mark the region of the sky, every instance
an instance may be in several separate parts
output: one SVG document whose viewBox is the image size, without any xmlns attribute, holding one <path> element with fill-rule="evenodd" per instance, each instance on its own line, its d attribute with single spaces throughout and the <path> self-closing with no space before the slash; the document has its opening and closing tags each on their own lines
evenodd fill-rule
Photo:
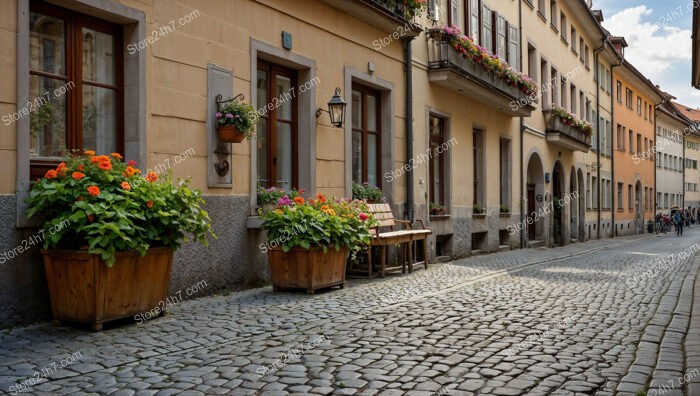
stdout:
<svg viewBox="0 0 700 396">
<path fill-rule="evenodd" d="M 692 10 L 694 0 L 593 0 L 593 9 L 602 9 L 604 18 L 603 26 L 615 36 L 624 36 L 629 46 L 625 51 L 625 58 L 664 91 L 678 98 L 678 102 L 693 108 L 700 108 L 700 91 L 691 86 L 691 69 L 692 57 L 691 46 Z"/>
</svg>

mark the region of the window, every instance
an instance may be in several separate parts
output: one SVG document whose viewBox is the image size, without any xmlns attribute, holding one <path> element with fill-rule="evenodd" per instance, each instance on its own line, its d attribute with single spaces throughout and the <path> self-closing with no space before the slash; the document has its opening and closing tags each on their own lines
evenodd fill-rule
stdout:
<svg viewBox="0 0 700 396">
<path fill-rule="evenodd" d="M 123 55 L 123 39 L 121 26 L 42 2 L 30 2 L 29 29 L 29 99 L 34 105 L 30 122 L 30 166 L 32 179 L 42 176 L 48 168 L 54 168 L 64 154 L 65 149 L 90 149 L 101 153 L 124 152 Z"/>
<path fill-rule="evenodd" d="M 656 205 L 659 209 L 663 207 L 662 204 L 662 193 L 658 193 L 657 191 L 657 200 Z"/>
<path fill-rule="evenodd" d="M 353 181 L 359 183 L 366 183 L 375 187 L 382 187 L 380 178 L 381 172 L 381 138 L 380 121 L 381 113 L 379 92 L 357 84 L 353 84 L 351 109 L 352 119 L 352 167 Z"/>
<path fill-rule="evenodd" d="M 632 211 L 633 209 L 634 204 L 633 203 L 633 187 L 632 185 L 628 185 L 628 210 Z"/>
<path fill-rule="evenodd" d="M 661 153 L 657 152 L 656 155 L 656 166 L 657 168 L 661 168 L 661 159 L 662 161 Z"/>
<path fill-rule="evenodd" d="M 669 208 L 669 195 L 668 193 L 664 193 L 664 208 Z"/>
<path fill-rule="evenodd" d="M 612 205 L 612 184 L 611 180 L 606 180 L 606 209 L 611 209 Z"/>
<path fill-rule="evenodd" d="M 622 103 L 622 83 L 618 80 L 616 84 L 616 91 L 617 101 L 620 103 Z"/>
<path fill-rule="evenodd" d="M 511 206 L 511 171 L 512 167 L 511 160 L 511 141 L 507 139 L 500 139 L 499 143 L 500 151 L 500 159 L 499 163 L 500 169 L 500 201 L 501 205 Z"/>
<path fill-rule="evenodd" d="M 542 17 L 546 19 L 546 9 L 545 0 L 539 0 L 538 3 L 538 12 Z"/>
<path fill-rule="evenodd" d="M 597 210 L 598 206 L 598 189 L 597 178 L 595 177 L 591 177 L 592 181 L 591 183 L 593 191 L 592 192 L 592 208 Z"/>
<path fill-rule="evenodd" d="M 612 127 L 611 122 L 608 120 L 605 121 L 606 128 L 605 153 L 608 155 L 612 155 L 612 141 L 611 143 Z"/>
<path fill-rule="evenodd" d="M 644 153 L 648 153 L 648 142 L 649 142 L 647 138 L 644 138 Z"/>
<path fill-rule="evenodd" d="M 586 181 L 589 183 L 586 183 L 586 208 L 589 209 L 591 208 L 591 173 L 587 171 L 586 177 Z"/>
<path fill-rule="evenodd" d="M 481 35 L 480 34 L 481 28 L 479 12 L 480 10 L 480 0 L 469 0 L 469 35 L 473 38 L 476 43 L 480 42 Z"/>
<path fill-rule="evenodd" d="M 642 101 L 641 97 L 638 96 L 637 99 L 637 115 L 640 116 L 641 116 L 642 112 Z"/>
<path fill-rule="evenodd" d="M 552 103 L 561 106 L 561 103 L 559 97 L 559 89 L 558 91 L 559 86 L 558 71 L 554 68 L 552 68 L 551 71 L 551 87 L 550 87 L 552 91 Z"/>
<path fill-rule="evenodd" d="M 590 68 L 590 52 L 589 48 L 587 44 L 584 44 L 585 51 L 584 54 L 584 61 L 586 68 Z"/>
<path fill-rule="evenodd" d="M 566 17 L 563 11 L 560 14 L 561 21 L 560 28 L 561 33 L 561 37 L 568 45 L 567 36 L 567 32 Z"/>
<path fill-rule="evenodd" d="M 577 109 L 577 89 L 575 85 L 574 84 L 570 84 L 570 96 L 571 104 L 570 111 L 575 114 L 578 110 Z"/>
<path fill-rule="evenodd" d="M 638 133 L 636 137 L 637 138 L 636 147 L 636 152 L 639 156 L 641 154 L 642 142 L 642 138 L 641 134 Z"/>
<path fill-rule="evenodd" d="M 647 120 L 648 106 L 646 101 L 645 100 L 644 107 L 644 119 Z"/>
<path fill-rule="evenodd" d="M 297 132 L 297 114 L 298 100 L 296 96 L 292 96 L 290 100 L 279 101 L 279 106 L 259 117 L 257 128 L 258 134 L 257 154 L 258 168 L 258 183 L 266 189 L 275 186 L 286 189 L 292 189 L 298 187 L 297 170 L 298 137 Z M 297 84 L 297 76 L 296 71 L 258 60 L 257 81 L 257 108 L 264 108 L 275 98 L 285 97 Z"/>
<path fill-rule="evenodd" d="M 528 73 L 535 82 L 537 82 L 537 56 L 536 49 L 532 45 L 528 44 L 528 54 L 527 52 L 528 60 Z"/>
<path fill-rule="evenodd" d="M 653 123 L 653 113 L 654 115 L 651 103 L 649 106 L 649 119 L 650 123 Z"/>
<path fill-rule="evenodd" d="M 632 91 L 628 88 L 626 88 L 626 106 L 630 109 L 632 109 L 633 104 L 632 103 L 633 99 L 633 95 Z"/>
<path fill-rule="evenodd" d="M 634 134 L 632 130 L 630 129 L 628 133 L 629 140 L 628 138 L 629 144 L 629 151 L 630 153 L 634 152 L 633 146 L 634 142 L 634 140 L 633 142 Z"/>
<path fill-rule="evenodd" d="M 485 169 L 484 164 L 484 131 L 476 128 L 473 131 L 473 204 L 483 206 L 485 203 L 485 182 L 486 180 L 484 170 Z"/>
<path fill-rule="evenodd" d="M 485 5 L 483 5 L 482 18 L 482 46 L 487 49 L 490 53 L 494 53 L 493 40 L 493 22 L 492 11 Z"/>
<path fill-rule="evenodd" d="M 450 0 L 450 6 L 448 10 L 448 18 L 449 26 L 461 27 L 460 16 L 460 5 L 459 7 L 460 0 Z"/>
<path fill-rule="evenodd" d="M 592 117 L 591 119 L 593 132 L 591 142 L 593 150 L 597 151 L 599 150 L 598 145 L 598 123 L 597 114 L 595 110 L 593 110 L 592 113 Z"/>
<path fill-rule="evenodd" d="M 623 183 L 618 182 L 617 187 L 617 209 L 619 210 L 623 210 L 623 198 L 624 200 L 623 193 Z"/>
<path fill-rule="evenodd" d="M 577 46 L 577 32 L 574 26 L 572 24 L 571 27 L 571 49 L 576 53 L 578 53 L 578 48 L 579 48 L 583 49 L 582 45 L 578 47 Z"/>
<path fill-rule="evenodd" d="M 495 14 L 496 28 L 496 54 L 500 59 L 507 60 L 507 46 L 508 44 L 506 36 L 507 36 L 507 23 L 504 17 L 499 14 Z"/>
<path fill-rule="evenodd" d="M 556 1 L 554 0 L 550 0 L 550 22 L 552 27 L 556 30 L 557 28 L 557 17 L 558 13 Z"/>
<path fill-rule="evenodd" d="M 432 115 L 429 116 L 430 128 L 430 145 L 431 155 L 429 159 L 429 174 L 430 202 L 442 205 L 446 204 L 445 186 L 447 182 L 445 175 L 445 155 L 444 150 L 446 146 L 445 137 L 445 119 Z"/>
<path fill-rule="evenodd" d="M 617 124 L 617 129 L 616 138 L 617 148 L 623 150 L 624 148 L 624 138 L 625 140 L 623 127 L 619 124 Z"/>
<path fill-rule="evenodd" d="M 517 27 L 509 24 L 509 31 L 508 38 L 509 42 L 508 53 L 508 63 L 512 66 L 517 70 L 520 70 L 519 42 L 518 29 Z M 537 74 L 530 74 L 534 79 Z"/>
<path fill-rule="evenodd" d="M 568 84 L 566 82 L 562 81 L 560 86 L 561 90 L 561 107 L 565 109 L 568 107 L 568 100 L 567 96 L 568 92 L 567 86 Z"/>
<path fill-rule="evenodd" d="M 548 105 L 552 103 L 550 100 L 550 87 L 547 85 L 550 85 L 549 72 L 549 67 L 547 61 L 540 59 L 541 84 L 540 89 L 542 100 L 543 105 Z"/>
</svg>

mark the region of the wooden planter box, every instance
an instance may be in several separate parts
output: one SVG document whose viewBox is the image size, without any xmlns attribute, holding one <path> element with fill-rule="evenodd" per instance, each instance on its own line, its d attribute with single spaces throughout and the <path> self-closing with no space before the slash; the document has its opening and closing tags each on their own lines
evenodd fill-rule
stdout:
<svg viewBox="0 0 700 396">
<path fill-rule="evenodd" d="M 312 294 L 319 289 L 335 286 L 344 287 L 348 250 L 344 247 L 337 251 L 330 246 L 325 254 L 321 248 L 304 249 L 300 248 L 292 248 L 286 253 L 279 248 L 273 248 L 268 251 L 268 257 L 271 273 L 271 278 L 274 292 L 285 288 L 306 289 L 307 293 Z"/>
<path fill-rule="evenodd" d="M 91 324 L 94 331 L 101 331 L 104 322 L 131 317 L 162 306 L 161 302 L 167 299 L 173 254 L 171 248 L 151 248 L 143 258 L 136 252 L 120 252 L 116 254 L 116 262 L 109 268 L 99 256 L 79 251 L 51 250 L 42 250 L 54 322 L 59 325 L 63 321 Z"/>
</svg>

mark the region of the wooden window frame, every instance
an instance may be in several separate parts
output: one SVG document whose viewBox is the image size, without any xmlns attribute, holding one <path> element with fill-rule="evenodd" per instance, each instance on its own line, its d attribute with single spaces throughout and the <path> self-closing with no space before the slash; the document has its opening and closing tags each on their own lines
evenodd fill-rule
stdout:
<svg viewBox="0 0 700 396">
<path fill-rule="evenodd" d="M 432 163 L 429 167 L 429 183 L 430 189 L 429 198 L 431 202 L 441 205 L 446 205 L 447 201 L 445 194 L 446 175 L 445 162 L 445 151 L 439 154 L 438 167 L 441 182 L 439 188 L 439 194 L 442 198 L 442 202 L 436 202 L 435 198 L 434 183 L 434 174 L 432 171 Z M 429 146 L 432 153 L 433 148 L 431 144 L 435 143 L 439 147 L 446 142 L 446 119 L 434 114 L 430 114 L 429 118 L 435 118 L 439 120 L 439 128 L 441 133 L 439 136 L 435 136 L 428 130 L 429 140 Z M 435 161 L 435 157 L 431 155 L 428 161 Z"/>
<path fill-rule="evenodd" d="M 381 162 L 382 154 L 382 124 L 381 101 L 381 92 L 377 90 L 358 83 L 352 83 L 352 91 L 359 91 L 362 96 L 361 123 L 360 129 L 354 128 L 351 124 L 351 129 L 352 133 L 357 132 L 361 133 L 362 139 L 362 183 L 368 182 L 368 149 L 367 151 L 368 134 L 376 134 L 377 150 L 377 187 L 381 189 L 382 166 Z M 367 128 L 367 103 L 366 96 L 370 94 L 376 97 L 376 106 L 377 128 L 377 132 L 369 132 Z M 352 111 L 356 111 L 354 108 Z"/>
<path fill-rule="evenodd" d="M 277 185 L 277 171 L 278 167 L 276 159 L 277 127 L 277 111 L 279 106 L 271 106 L 274 108 L 260 117 L 268 120 L 267 125 L 267 176 L 267 184 L 266 189 Z M 277 75 L 289 78 L 293 88 L 298 87 L 298 75 L 296 70 L 290 69 L 273 63 L 258 59 L 256 73 L 261 70 L 267 72 L 267 85 L 268 101 L 271 101 L 274 96 L 274 81 Z M 296 95 L 292 95 L 292 120 L 280 120 L 291 124 L 292 138 L 292 188 L 298 188 L 299 184 L 298 173 L 298 99 Z"/>
<path fill-rule="evenodd" d="M 82 105 L 83 85 L 115 90 L 116 96 L 116 107 L 115 118 L 117 152 L 123 155 L 125 150 L 124 134 L 124 34 L 122 26 L 94 17 L 63 8 L 43 1 L 34 0 L 30 2 L 30 13 L 37 13 L 62 20 L 64 24 L 64 32 L 65 76 L 29 69 L 29 75 L 54 79 L 74 83 L 74 87 L 65 93 L 66 106 L 66 138 L 66 148 L 71 149 L 93 149 L 83 147 L 82 114 L 83 110 Z M 82 28 L 86 28 L 114 36 L 115 54 L 115 82 L 111 84 L 83 80 Z M 38 158 L 34 159 L 30 158 L 30 178 L 35 179 L 43 175 L 47 170 L 55 167 L 61 161 L 57 159 Z"/>
</svg>

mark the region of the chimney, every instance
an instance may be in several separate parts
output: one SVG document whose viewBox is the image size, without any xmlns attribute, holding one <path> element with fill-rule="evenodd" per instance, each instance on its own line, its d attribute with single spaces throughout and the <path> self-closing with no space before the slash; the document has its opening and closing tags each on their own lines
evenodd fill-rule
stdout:
<svg viewBox="0 0 700 396">
<path fill-rule="evenodd" d="M 604 21 L 603 14 L 602 10 L 598 9 L 596 10 L 591 10 L 591 12 L 598 23 L 602 23 Z"/>
</svg>

